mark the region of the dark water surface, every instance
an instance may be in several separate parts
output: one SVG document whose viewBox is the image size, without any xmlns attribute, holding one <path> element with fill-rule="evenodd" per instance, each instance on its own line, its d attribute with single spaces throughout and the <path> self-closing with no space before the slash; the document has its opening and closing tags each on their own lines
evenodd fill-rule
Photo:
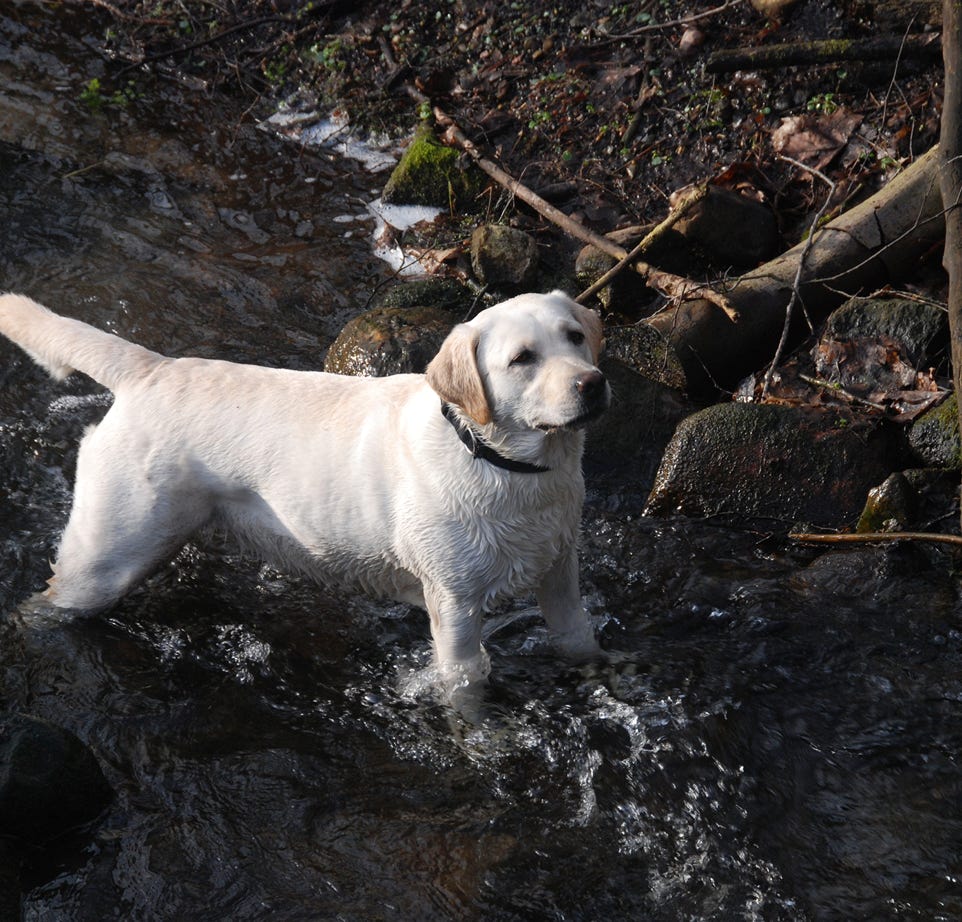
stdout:
<svg viewBox="0 0 962 922">
<path fill-rule="evenodd" d="M 325 592 L 213 546 L 193 547 L 110 614 L 32 631 L 0 621 L 0 705 L 68 726 L 94 750 L 117 794 L 91 835 L 26 859 L 27 920 L 254 920 L 493 919 L 497 920 L 962 919 L 962 610 L 950 557 L 913 548 L 817 555 L 759 535 L 690 522 L 645 520 L 605 481 L 594 485 L 585 519 L 584 591 L 612 662 L 595 669 L 572 669 L 554 659 L 528 600 L 491 618 L 487 643 L 494 667 L 483 716 L 471 724 L 452 713 L 423 687 L 429 637 L 423 612 Z M 77 25 L 47 8 L 14 4 L 0 18 L 0 284 L 162 351 L 315 369 L 344 319 L 361 308 L 384 272 L 369 255 L 365 224 L 333 219 L 358 214 L 378 183 L 352 165 L 278 142 L 198 94 L 170 82 L 156 84 L 126 108 L 92 113 L 79 100 L 79 89 L 101 69 Z M 12 347 L 0 343 L 0 614 L 42 587 L 67 511 L 77 440 L 106 407 L 105 395 L 82 377 L 55 384 Z"/>
</svg>

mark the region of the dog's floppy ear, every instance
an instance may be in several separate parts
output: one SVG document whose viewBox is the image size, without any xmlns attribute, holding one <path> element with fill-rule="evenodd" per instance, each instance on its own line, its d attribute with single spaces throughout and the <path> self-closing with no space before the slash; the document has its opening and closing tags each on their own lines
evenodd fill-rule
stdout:
<svg viewBox="0 0 962 922">
<path fill-rule="evenodd" d="M 426 372 L 427 382 L 444 400 L 456 406 L 477 423 L 483 425 L 492 422 L 491 411 L 477 364 L 476 353 L 480 333 L 467 324 L 458 324 L 445 340 L 436 356 L 428 366 Z"/>
<path fill-rule="evenodd" d="M 582 327 L 592 355 L 593 362 L 597 363 L 604 343 L 602 322 L 599 314 L 595 311 L 585 307 L 577 302 L 571 302 L 571 309 L 576 319 Z"/>
</svg>

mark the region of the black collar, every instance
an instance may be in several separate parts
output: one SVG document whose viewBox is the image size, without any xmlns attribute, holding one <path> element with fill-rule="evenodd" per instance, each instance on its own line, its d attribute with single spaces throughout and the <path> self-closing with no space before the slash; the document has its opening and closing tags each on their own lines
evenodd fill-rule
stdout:
<svg viewBox="0 0 962 922">
<path fill-rule="evenodd" d="M 442 401 L 441 412 L 445 419 L 452 425 L 460 440 L 468 449 L 475 459 L 482 459 L 495 466 L 511 472 L 535 474 L 548 472 L 550 468 L 508 458 L 502 455 L 488 443 L 484 441 L 454 412 L 454 408 L 449 403 Z"/>
</svg>

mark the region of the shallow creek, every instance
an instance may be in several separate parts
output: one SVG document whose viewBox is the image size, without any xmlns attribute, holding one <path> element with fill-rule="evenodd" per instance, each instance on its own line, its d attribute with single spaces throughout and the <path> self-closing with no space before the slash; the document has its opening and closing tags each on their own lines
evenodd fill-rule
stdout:
<svg viewBox="0 0 962 922">
<path fill-rule="evenodd" d="M 486 642 L 494 669 L 483 707 L 472 721 L 451 712 L 418 681 L 429 655 L 426 617 L 421 611 L 323 591 L 213 545 L 195 545 L 110 613 L 29 634 L 0 619 L 0 706 L 51 720 L 72 730 L 94 750 L 117 796 L 88 836 L 25 859 L 27 920 L 610 919 L 962 919 L 962 611 L 950 559 L 911 548 L 815 555 L 762 535 L 694 522 L 644 520 L 613 482 L 595 481 L 585 514 L 583 588 L 611 661 L 594 668 L 572 669 L 553 657 L 528 599 L 489 618 Z M 0 16 L 0 284 L 171 355 L 194 354 L 296 368 L 318 368 L 331 339 L 388 273 L 370 252 L 367 208 L 380 183 L 349 160 L 296 147 L 240 121 L 238 113 L 172 82 L 161 82 L 125 107 L 91 112 L 78 93 L 103 65 L 51 9 L 21 5 Z M 0 343 L 0 616 L 42 586 L 67 512 L 77 439 L 105 411 L 108 398 L 86 379 L 54 383 L 17 350 Z"/>
</svg>

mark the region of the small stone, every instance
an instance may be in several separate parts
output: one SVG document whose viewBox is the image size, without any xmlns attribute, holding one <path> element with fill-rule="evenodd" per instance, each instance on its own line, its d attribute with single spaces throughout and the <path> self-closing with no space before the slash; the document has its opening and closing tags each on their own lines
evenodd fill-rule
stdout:
<svg viewBox="0 0 962 922">
<path fill-rule="evenodd" d="M 528 234 L 515 228 L 503 225 L 487 224 L 475 229 L 471 241 L 471 261 L 473 270 L 479 281 L 493 289 L 507 293 L 521 292 L 534 286 L 537 280 L 539 257 L 536 243 Z"/>
<path fill-rule="evenodd" d="M 752 6 L 759 12 L 775 20 L 781 19 L 788 10 L 797 3 L 797 0 L 750 0 Z"/>
</svg>

